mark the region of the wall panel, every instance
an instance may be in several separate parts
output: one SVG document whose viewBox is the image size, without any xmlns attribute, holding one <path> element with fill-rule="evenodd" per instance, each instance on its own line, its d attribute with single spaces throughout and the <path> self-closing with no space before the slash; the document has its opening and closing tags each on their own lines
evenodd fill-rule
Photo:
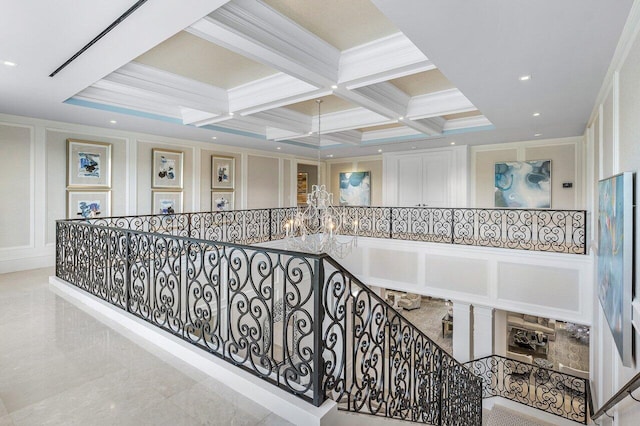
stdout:
<svg viewBox="0 0 640 426">
<path fill-rule="evenodd" d="M 248 155 L 247 180 L 247 209 L 254 209 L 274 207 L 278 207 L 279 193 L 279 167 L 277 158 L 254 155 Z"/>
<path fill-rule="evenodd" d="M 2 175 L 2 183 L 0 187 L 0 197 L 3 201 L 2 210 L 0 217 L 0 248 L 26 246 L 31 243 L 31 221 L 33 216 L 30 197 L 26 195 L 31 193 L 34 173 L 32 162 L 32 129 L 26 127 L 14 126 L 6 124 L 0 124 L 0 156 L 3 160 Z"/>
</svg>

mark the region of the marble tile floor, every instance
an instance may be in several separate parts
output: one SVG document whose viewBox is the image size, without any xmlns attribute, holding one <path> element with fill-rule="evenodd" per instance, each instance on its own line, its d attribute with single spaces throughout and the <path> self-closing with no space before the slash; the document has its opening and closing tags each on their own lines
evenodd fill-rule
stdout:
<svg viewBox="0 0 640 426">
<path fill-rule="evenodd" d="M 400 311 L 401 314 L 423 332 L 451 356 L 453 354 L 452 337 L 451 333 L 446 334 L 444 338 L 442 335 L 442 318 L 446 315 L 448 308 L 445 304 L 445 301 L 440 299 L 434 299 L 422 297 L 420 308 L 411 310 L 404 310 Z"/>
<path fill-rule="evenodd" d="M 51 425 L 291 425 L 287 421 L 187 364 L 147 343 L 137 344 L 121 334 L 54 294 L 48 287 L 48 276 L 55 274 L 52 268 L 0 275 L 0 426 Z"/>
</svg>

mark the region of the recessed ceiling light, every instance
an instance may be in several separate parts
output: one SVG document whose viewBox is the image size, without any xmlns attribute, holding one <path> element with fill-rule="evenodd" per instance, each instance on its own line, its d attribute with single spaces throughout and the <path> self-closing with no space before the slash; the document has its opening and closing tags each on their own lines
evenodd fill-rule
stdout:
<svg viewBox="0 0 640 426">
<path fill-rule="evenodd" d="M 281 147 L 279 146 L 275 149 L 280 150 L 281 150 Z"/>
<path fill-rule="evenodd" d="M 522 81 L 527 81 L 531 80 L 531 75 L 523 75 L 519 77 L 519 80 Z"/>
<path fill-rule="evenodd" d="M 327 157 L 332 158 L 335 156 L 332 154 L 327 154 Z"/>
<path fill-rule="evenodd" d="M 210 138 L 214 140 L 218 138 L 216 136 L 212 136 L 212 137 Z"/>
<path fill-rule="evenodd" d="M 399 119 L 400 120 L 402 121 L 404 118 L 403 116 L 400 116 Z"/>
<path fill-rule="evenodd" d="M 411 149 L 413 150 L 417 148 L 416 146 L 412 146 Z"/>
<path fill-rule="evenodd" d="M 378 153 L 381 153 L 382 151 L 382 149 L 378 149 Z"/>
<path fill-rule="evenodd" d="M 532 114 L 534 115 L 532 116 L 536 117 L 540 116 L 540 113 L 538 112 L 536 112 Z"/>
<path fill-rule="evenodd" d="M 307 135 L 311 135 L 314 133 L 311 131 L 307 133 L 309 134 Z"/>
<path fill-rule="evenodd" d="M 10 67 L 14 67 L 18 65 L 17 64 L 13 62 L 9 61 L 5 61 L 7 60 L 3 61 L 3 65 Z"/>
<path fill-rule="evenodd" d="M 336 85 L 332 85 L 331 87 L 332 89 L 336 89 L 339 87 Z"/>
<path fill-rule="evenodd" d="M 229 115 L 232 116 L 235 114 L 233 112 L 229 112 Z"/>
<path fill-rule="evenodd" d="M 117 121 L 115 120 L 110 120 L 110 123 L 113 124 L 117 124 Z"/>
<path fill-rule="evenodd" d="M 542 136 L 542 134 L 540 133 L 535 133 L 534 136 L 537 137 Z"/>
<path fill-rule="evenodd" d="M 457 142 L 454 141 L 450 142 L 450 145 L 455 145 L 456 143 Z"/>
</svg>

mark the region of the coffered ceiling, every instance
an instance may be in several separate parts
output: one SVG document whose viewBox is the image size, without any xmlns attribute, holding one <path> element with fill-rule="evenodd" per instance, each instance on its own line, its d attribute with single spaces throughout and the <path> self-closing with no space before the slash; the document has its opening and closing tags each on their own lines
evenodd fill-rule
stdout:
<svg viewBox="0 0 640 426">
<path fill-rule="evenodd" d="M 166 0 L 150 0 L 53 78 L 49 74 L 133 4 L 134 0 L 116 0 L 91 7 L 72 0 L 56 1 L 56 7 L 43 0 L 8 5 L 7 24 L 0 29 L 0 60 L 16 62 L 18 66 L 0 68 L 0 112 L 104 126 L 115 120 L 118 128 L 177 137 L 269 150 L 280 147 L 283 152 L 315 157 L 317 151 L 339 157 L 405 149 L 410 145 L 437 146 L 455 141 L 472 144 L 530 139 L 544 121 L 531 122 L 531 110 L 559 110 L 552 103 L 569 98 L 583 104 L 580 113 L 571 115 L 571 129 L 558 124 L 559 115 L 547 127 L 545 137 L 569 136 L 586 123 L 585 111 L 591 107 L 632 1 L 565 0 L 572 8 L 570 17 L 562 14 L 564 7 L 547 0 L 524 6 L 521 13 L 516 7 L 504 8 L 495 1 L 476 3 L 404 0 L 190 0 L 188 4 Z M 546 28 L 542 15 L 559 27 L 535 43 L 528 43 L 517 55 L 518 46 L 504 40 L 504 26 L 519 40 L 518 32 Z M 560 54 L 571 51 L 570 59 L 582 54 L 590 64 L 570 85 L 565 74 L 573 68 Z M 524 99 L 518 75 L 535 72 L 529 86 L 541 100 L 537 104 Z M 591 16 L 589 31 L 573 34 Z M 322 100 L 319 139 L 318 135 L 318 99 Z M 556 89 L 558 80 L 567 83 L 563 93 Z M 527 49 L 540 53 L 538 58 L 527 58 Z M 532 12 L 539 22 L 529 22 Z"/>
</svg>

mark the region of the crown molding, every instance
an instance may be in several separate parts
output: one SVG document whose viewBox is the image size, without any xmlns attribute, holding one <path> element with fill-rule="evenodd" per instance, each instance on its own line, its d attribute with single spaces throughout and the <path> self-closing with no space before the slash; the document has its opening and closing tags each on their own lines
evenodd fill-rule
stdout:
<svg viewBox="0 0 640 426">
<path fill-rule="evenodd" d="M 390 117 L 395 117 L 404 116 L 407 111 L 407 107 L 411 97 L 389 82 L 384 82 L 352 90 L 352 93 L 356 93 L 366 98 L 384 109 L 379 110 L 387 113 L 383 114 Z"/>
<path fill-rule="evenodd" d="M 429 118 L 426 118 L 414 120 L 412 119 L 408 119 L 404 121 L 407 126 L 426 134 L 432 136 L 438 135 L 442 133 L 444 125 L 446 120 L 440 117 L 433 117 Z"/>
<path fill-rule="evenodd" d="M 262 122 L 266 126 L 288 130 L 300 134 L 304 134 L 311 131 L 312 123 L 312 118 L 305 114 L 285 108 L 276 108 L 253 114 L 247 117 L 252 119 L 256 122 Z"/>
<path fill-rule="evenodd" d="M 444 126 L 443 130 L 452 130 L 477 127 L 492 125 L 492 123 L 483 115 L 476 116 L 456 119 L 447 120 Z"/>
<path fill-rule="evenodd" d="M 339 50 L 260 1 L 237 0 L 219 8 L 186 30 L 192 34 L 279 70 L 318 87 L 328 87 L 337 81 L 340 56 Z"/>
<path fill-rule="evenodd" d="M 182 119 L 180 108 L 174 104 L 169 104 L 158 102 L 144 98 L 138 98 L 132 97 L 129 93 L 125 94 L 111 91 L 95 87 L 88 87 L 70 99 L 93 102 L 100 104 L 134 110 L 178 119 Z"/>
<path fill-rule="evenodd" d="M 391 75 L 402 69 L 409 67 L 413 73 L 418 72 L 417 69 L 436 68 L 421 51 L 402 33 L 399 32 L 344 51 L 340 54 L 338 82 L 350 88 L 360 87 L 397 77 Z M 404 73 L 409 72 L 405 69 Z"/>
<path fill-rule="evenodd" d="M 314 97 L 323 96 L 332 92 L 307 83 L 285 73 L 278 73 L 228 90 L 229 105 L 230 111 L 238 112 L 242 115 L 247 115 L 273 108 L 310 99 Z"/>
<path fill-rule="evenodd" d="M 409 136 L 419 135 L 423 133 L 412 128 L 406 127 L 399 127 L 397 128 L 386 129 L 364 132 L 362 136 L 362 141 L 372 141 L 380 139 L 386 139 Z"/>
<path fill-rule="evenodd" d="M 450 114 L 472 111 L 478 109 L 457 89 L 449 89 L 447 90 L 418 96 L 411 98 L 408 106 L 407 117 L 412 120 L 416 120 Z"/>
</svg>

